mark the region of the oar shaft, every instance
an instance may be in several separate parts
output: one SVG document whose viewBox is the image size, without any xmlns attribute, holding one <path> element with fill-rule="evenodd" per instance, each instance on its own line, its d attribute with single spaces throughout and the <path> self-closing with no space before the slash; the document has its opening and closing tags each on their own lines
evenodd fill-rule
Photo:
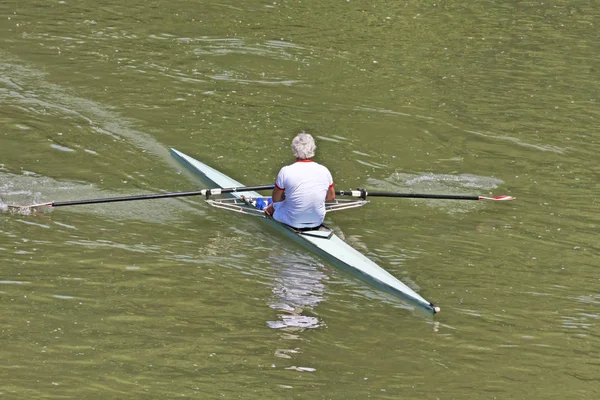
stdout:
<svg viewBox="0 0 600 400">
<path fill-rule="evenodd" d="M 369 192 L 363 189 L 357 189 L 359 190 L 336 191 L 336 195 L 358 197 L 365 199 L 368 197 L 386 197 L 409 198 L 436 199 L 459 200 L 514 200 L 514 197 L 510 196 L 505 196 L 487 197 L 481 196 L 459 195 L 433 194 L 398 193 L 392 192 Z"/>
<path fill-rule="evenodd" d="M 463 200 L 480 200 L 479 196 L 455 195 L 424 194 L 401 193 L 385 192 L 367 192 L 367 195 L 371 197 L 393 197 L 412 198 L 435 199 Z"/>
<path fill-rule="evenodd" d="M 245 186 L 241 187 L 205 189 L 196 191 L 164 193 L 140 195 L 106 198 L 68 201 L 46 203 L 41 205 L 45 205 L 55 207 L 64 206 L 93 204 L 130 201 L 139 200 L 144 200 L 164 198 L 169 198 L 193 196 L 216 195 L 223 193 L 241 192 L 267 190 L 275 188 L 273 184 L 267 184 L 269 185 Z"/>
<path fill-rule="evenodd" d="M 198 195 L 202 195 L 201 191 L 194 191 L 190 192 L 168 193 L 157 194 L 139 195 L 95 199 L 79 200 L 56 202 L 49 203 L 52 207 L 93 204 L 104 203 L 119 202 L 139 200 L 143 200 L 165 198 L 181 197 Z"/>
</svg>

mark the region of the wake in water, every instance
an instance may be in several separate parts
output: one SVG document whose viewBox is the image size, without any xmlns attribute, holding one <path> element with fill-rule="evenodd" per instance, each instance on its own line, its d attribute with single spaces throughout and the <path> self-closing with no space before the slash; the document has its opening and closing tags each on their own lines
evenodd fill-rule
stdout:
<svg viewBox="0 0 600 400">
<path fill-rule="evenodd" d="M 497 194 L 493 192 L 505 182 L 497 178 L 467 174 L 454 175 L 450 174 L 438 174 L 430 173 L 416 174 L 400 173 L 396 172 L 389 177 L 382 180 L 371 178 L 368 179 L 367 186 L 370 190 L 395 191 L 410 193 L 429 193 L 455 195 L 486 195 L 493 196 Z M 467 212 L 478 207 L 477 202 L 455 201 L 428 199 L 423 202 L 430 207 L 441 208 L 451 212 Z"/>
<path fill-rule="evenodd" d="M 49 201 L 59 202 L 61 201 L 80 200 L 123 196 L 123 193 L 105 192 L 92 185 L 78 182 L 63 182 L 37 175 L 19 175 L 8 173 L 0 173 L 0 213 L 8 213 L 25 216 L 48 213 L 53 211 L 53 207 L 48 207 Z M 193 200 L 183 201 L 169 199 L 145 200 L 142 205 L 130 202 L 115 203 L 107 204 L 77 205 L 69 208 L 69 212 L 83 212 L 121 220 L 126 219 L 132 219 L 153 222 L 167 222 L 180 219 L 176 214 L 180 210 L 199 212 L 197 208 L 193 206 Z"/>
<path fill-rule="evenodd" d="M 0 213 L 9 213 L 21 215 L 31 215 L 35 210 L 29 207 L 19 207 L 20 203 L 27 204 L 31 204 L 32 199 L 38 198 L 42 195 L 33 191 L 32 188 L 39 187 L 40 183 L 36 178 L 21 176 L 10 174 L 0 174 Z"/>
<path fill-rule="evenodd" d="M 414 174 L 394 173 L 390 178 L 386 179 L 387 182 L 397 185 L 404 183 L 414 190 L 448 191 L 452 191 L 458 194 L 467 193 L 472 194 L 473 190 L 489 190 L 496 189 L 503 181 L 496 178 L 466 174 L 455 175 L 447 174 L 439 174 L 427 173 L 418 175 Z"/>
<path fill-rule="evenodd" d="M 34 208 L 26 207 L 17 207 L 4 203 L 1 198 L 0 201 L 0 213 L 8 213 L 27 216 L 32 214 L 35 210 Z"/>
<path fill-rule="evenodd" d="M 51 212 L 51 206 L 32 209 L 13 207 L 9 205 L 24 206 L 52 201 L 65 201 L 139 194 L 138 187 L 152 191 L 152 185 L 159 180 L 155 176 L 147 177 L 146 173 L 158 165 L 157 160 L 173 167 L 173 171 L 178 171 L 181 167 L 171 156 L 165 146 L 150 135 L 137 129 L 138 122 L 122 116 L 111 107 L 78 95 L 70 88 L 54 84 L 47 79 L 46 73 L 0 49 L 0 102 L 9 112 L 4 126 L 10 130 L 9 135 L 25 135 L 32 144 L 28 159 L 19 159 L 17 150 L 2 146 L 3 157 L 0 164 L 0 213 L 14 213 L 22 215 Z M 159 223 L 180 220 L 180 212 L 200 212 L 195 205 L 197 199 L 144 201 L 143 203 L 69 207 L 69 212 L 82 212 L 100 215 L 116 219 L 133 219 Z M 92 184 L 86 184 L 86 179 L 94 172 L 108 175 L 113 179 L 119 176 L 124 184 L 130 182 L 133 186 L 121 188 L 121 193 L 107 192 Z M 62 171 L 67 163 L 73 162 L 73 174 L 53 171 L 51 176 L 58 176 L 61 181 L 44 176 L 49 165 L 60 162 Z M 136 163 L 138 171 L 128 162 L 121 164 L 123 152 L 137 154 Z M 90 157 L 90 173 L 84 174 L 80 169 L 83 157 Z M 173 173 L 169 178 L 176 184 L 181 179 Z M 39 121 L 39 129 L 29 125 L 28 121 Z M 42 161 L 38 166 L 33 161 L 38 154 Z M 35 173 L 22 168 L 35 168 Z M 108 170 L 104 171 L 104 165 L 112 165 Z M 98 182 L 96 173 L 93 182 Z"/>
</svg>

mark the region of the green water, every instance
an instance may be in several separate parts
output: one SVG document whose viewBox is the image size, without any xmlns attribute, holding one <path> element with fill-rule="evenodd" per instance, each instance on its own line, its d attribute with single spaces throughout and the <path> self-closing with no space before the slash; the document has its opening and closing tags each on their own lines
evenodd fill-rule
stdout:
<svg viewBox="0 0 600 400">
<path fill-rule="evenodd" d="M 0 10 L 0 399 L 95 398 L 396 399 L 594 399 L 600 397 L 598 305 L 599 227 L 598 106 L 600 47 L 597 36 L 600 13 L 592 2 L 420 2 L 350 1 L 92 2 L 7 0 Z M 317 160 L 330 167 L 339 190 L 360 187 L 387 191 L 518 196 L 515 202 L 463 202 L 375 198 L 364 208 L 331 214 L 326 220 L 352 245 L 443 309 L 433 319 L 357 280 L 266 228 L 259 220 L 210 208 L 200 197 L 60 208 L 30 215 L 7 212 L 6 205 L 197 189 L 199 184 L 167 152 L 173 146 L 249 185 L 270 183 L 281 166 L 291 161 L 290 139 L 303 128 L 317 137 Z"/>
</svg>

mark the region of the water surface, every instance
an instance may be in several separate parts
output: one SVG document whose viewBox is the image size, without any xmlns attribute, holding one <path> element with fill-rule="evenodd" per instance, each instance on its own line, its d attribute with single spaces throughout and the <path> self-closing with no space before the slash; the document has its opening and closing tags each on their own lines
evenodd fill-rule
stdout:
<svg viewBox="0 0 600 400">
<path fill-rule="evenodd" d="M 0 394 L 7 398 L 321 398 L 510 399 L 595 398 L 600 394 L 596 360 L 600 347 L 598 325 L 598 166 L 598 72 L 597 9 L 578 3 L 470 2 L 466 4 L 415 2 L 162 2 L 8 2 L 0 8 L 0 286 L 2 340 Z M 8 212 L 7 205 L 198 189 L 200 184 L 169 156 L 172 146 L 249 185 L 270 183 L 281 166 L 291 161 L 290 139 L 303 128 L 317 137 L 317 160 L 331 168 L 337 187 L 421 193 L 518 196 L 516 202 L 478 202 L 373 198 L 364 208 L 331 214 L 326 221 L 351 244 L 443 309 L 434 318 L 357 280 L 264 227 L 259 220 L 212 209 L 200 197 L 67 207 L 21 214 Z"/>
</svg>

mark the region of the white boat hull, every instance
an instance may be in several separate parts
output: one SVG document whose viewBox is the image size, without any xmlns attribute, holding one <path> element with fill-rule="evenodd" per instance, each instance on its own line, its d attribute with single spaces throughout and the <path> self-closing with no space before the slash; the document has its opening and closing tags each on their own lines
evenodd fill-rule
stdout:
<svg viewBox="0 0 600 400">
<path fill-rule="evenodd" d="M 271 218 L 265 217 L 264 221 L 287 236 L 329 261 L 367 280 L 375 283 L 388 291 L 401 296 L 432 312 L 438 312 L 440 308 L 436 307 L 384 269 L 345 242 L 328 229 L 304 231 L 300 232 Z M 224 188 L 231 187 L 239 187 L 244 185 L 203 163 L 174 149 L 170 149 L 173 155 L 208 184 L 212 184 L 216 187 Z M 237 192 L 229 193 L 229 196 L 237 198 L 256 198 L 262 196 L 256 192 L 251 191 L 247 192 Z"/>
</svg>

